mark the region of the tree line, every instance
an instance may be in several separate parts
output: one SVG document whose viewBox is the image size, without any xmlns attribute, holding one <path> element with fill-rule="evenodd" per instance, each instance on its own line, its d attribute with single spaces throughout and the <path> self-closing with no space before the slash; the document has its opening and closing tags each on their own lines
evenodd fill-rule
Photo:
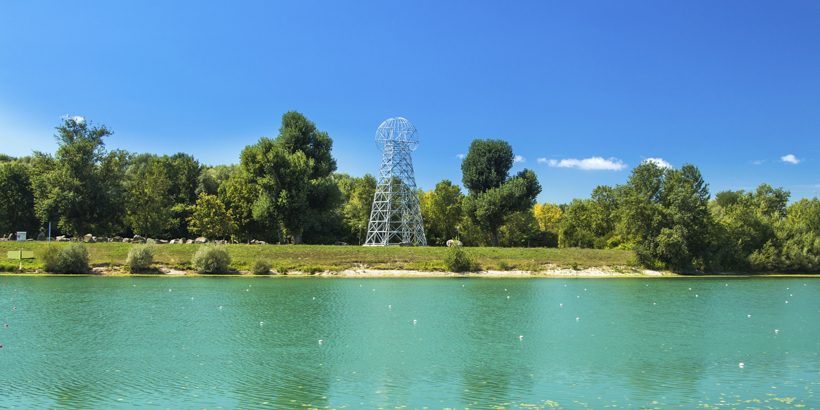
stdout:
<svg viewBox="0 0 820 410">
<path fill-rule="evenodd" d="M 0 154 L 0 233 L 27 231 L 31 237 L 45 230 L 51 221 L 53 235 L 141 236 L 170 239 L 198 236 L 247 242 L 252 239 L 293 244 L 360 243 L 365 237 L 377 181 L 370 173 L 357 178 L 337 171 L 330 136 L 297 111 L 284 113 L 279 133 L 274 139 L 264 137 L 242 150 L 238 165 L 207 166 L 186 153 L 161 156 L 106 149 L 104 139 L 114 133 L 106 127 L 68 118 L 56 128 L 58 149 L 54 155 L 40 152 L 19 159 Z M 569 247 L 634 250 L 636 263 L 646 267 L 683 272 L 704 271 L 820 271 L 820 204 L 816 197 L 788 204 L 790 192 L 762 183 L 754 192 L 724 191 L 712 196 L 697 167 L 687 164 L 676 170 L 645 161 L 633 169 L 624 185 L 596 187 L 588 199 L 576 199 L 567 204 L 535 203 L 541 187 L 532 169 L 510 174 L 514 159 L 512 147 L 505 140 L 474 140 L 461 164 L 463 188 L 446 179 L 429 191 L 418 191 L 428 244 L 440 247 L 453 238 L 468 246 L 542 247 Z"/>
</svg>

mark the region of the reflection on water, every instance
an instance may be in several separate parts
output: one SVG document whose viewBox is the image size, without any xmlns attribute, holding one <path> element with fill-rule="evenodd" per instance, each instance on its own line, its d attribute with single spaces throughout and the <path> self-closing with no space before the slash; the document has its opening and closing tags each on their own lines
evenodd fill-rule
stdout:
<svg viewBox="0 0 820 410">
<path fill-rule="evenodd" d="M 715 278 L 625 279 L 313 278 L 225 277 L 204 278 L 6 277 L 0 295 L 0 336 L 0 408 L 229 408 L 565 408 L 802 408 L 820 407 L 814 389 L 820 381 L 820 316 L 819 281 L 812 279 L 723 279 Z"/>
</svg>

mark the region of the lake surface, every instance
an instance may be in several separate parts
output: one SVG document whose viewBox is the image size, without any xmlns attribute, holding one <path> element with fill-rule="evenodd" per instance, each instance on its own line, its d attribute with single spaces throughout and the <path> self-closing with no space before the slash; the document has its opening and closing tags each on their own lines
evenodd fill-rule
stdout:
<svg viewBox="0 0 820 410">
<path fill-rule="evenodd" d="M 820 408 L 820 279 L 806 278 L 679 278 L 579 279 L 190 277 L 1 277 L 0 296 L 0 345 L 0 408 L 109 409 L 113 408 L 230 409 L 318 408 L 385 409 L 678 408 L 765 409 Z"/>
</svg>

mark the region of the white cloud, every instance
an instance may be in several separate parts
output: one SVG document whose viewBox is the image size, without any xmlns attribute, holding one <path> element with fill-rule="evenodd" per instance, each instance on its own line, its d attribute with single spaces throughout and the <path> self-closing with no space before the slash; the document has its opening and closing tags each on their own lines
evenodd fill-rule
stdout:
<svg viewBox="0 0 820 410">
<path fill-rule="evenodd" d="M 514 162 L 517 163 L 522 162 L 526 162 L 525 158 L 524 157 L 520 155 L 516 155 L 514 159 Z"/>
<path fill-rule="evenodd" d="M 790 154 L 782 157 L 781 156 L 781 160 L 784 162 L 788 162 L 793 164 L 797 164 L 802 161 L 798 159 L 794 156 L 795 155 Z"/>
<path fill-rule="evenodd" d="M 753 161 L 752 164 L 756 165 L 760 165 L 766 161 L 767 160 L 755 160 L 757 161 Z"/>
<path fill-rule="evenodd" d="M 600 157 L 594 157 L 580 160 L 576 159 L 549 160 L 548 162 L 549 166 L 554 167 L 578 168 L 585 170 L 621 170 L 627 167 L 622 161 L 614 157 L 607 159 Z"/>
<path fill-rule="evenodd" d="M 457 154 L 456 156 L 461 159 L 463 159 L 465 156 L 465 154 Z"/>
<path fill-rule="evenodd" d="M 540 165 L 541 164 L 547 163 L 547 159 L 545 158 L 538 158 L 537 161 Z"/>
<path fill-rule="evenodd" d="M 78 116 L 71 116 L 67 114 L 59 117 L 64 120 L 71 119 L 78 123 L 83 122 L 85 121 L 84 117 Z"/>
<path fill-rule="evenodd" d="M 670 163 L 666 161 L 661 158 L 647 158 L 642 161 L 645 162 L 651 162 L 657 165 L 658 167 L 663 168 L 673 168 L 673 167 Z"/>
</svg>

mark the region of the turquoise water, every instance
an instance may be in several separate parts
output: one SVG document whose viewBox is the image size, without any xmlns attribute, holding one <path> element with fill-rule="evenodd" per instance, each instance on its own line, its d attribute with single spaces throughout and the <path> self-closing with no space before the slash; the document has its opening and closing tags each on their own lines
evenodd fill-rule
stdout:
<svg viewBox="0 0 820 410">
<path fill-rule="evenodd" d="M 770 279 L 758 278 L 544 279 L 418 278 L 144 277 L 3 277 L 0 298 L 0 345 L 0 408 L 88 409 L 139 408 L 255 409 L 284 408 L 416 409 L 617 408 L 680 408 L 763 409 L 820 408 L 820 280 L 801 278 Z"/>
</svg>

